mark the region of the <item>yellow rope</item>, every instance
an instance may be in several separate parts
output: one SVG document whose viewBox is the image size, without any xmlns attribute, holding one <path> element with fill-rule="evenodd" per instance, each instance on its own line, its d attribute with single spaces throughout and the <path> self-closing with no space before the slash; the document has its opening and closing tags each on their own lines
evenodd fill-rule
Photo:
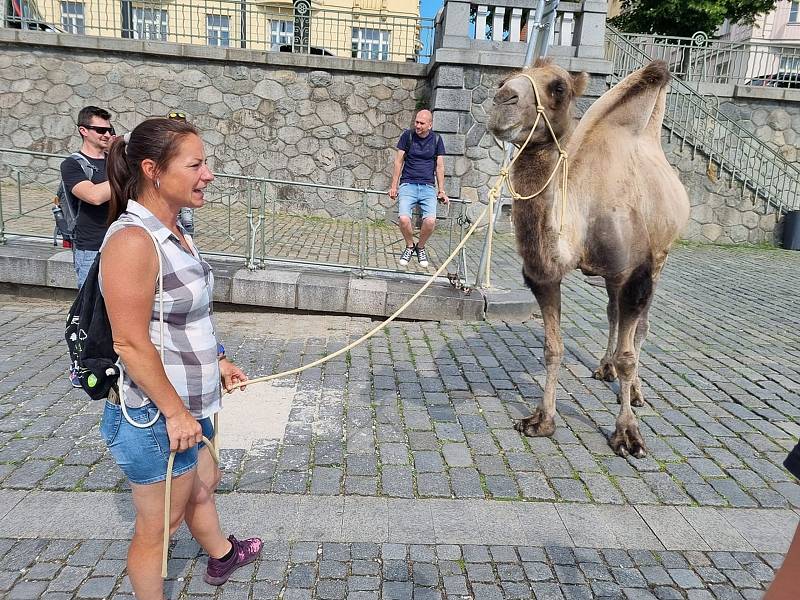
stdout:
<svg viewBox="0 0 800 600">
<path fill-rule="evenodd" d="M 162 578 L 167 578 L 167 563 L 170 534 L 171 494 L 172 474 L 174 461 L 177 451 L 171 451 L 168 460 L 165 484 L 164 526 L 162 556 L 162 570 L 161 574 Z M 203 435 L 202 442 L 208 446 L 211 455 L 217 465 L 219 465 L 219 454 L 216 445 L 217 436 L 216 434 L 213 442 Z M 217 426 L 217 415 L 215 412 L 214 418 L 215 434 Z"/>
</svg>

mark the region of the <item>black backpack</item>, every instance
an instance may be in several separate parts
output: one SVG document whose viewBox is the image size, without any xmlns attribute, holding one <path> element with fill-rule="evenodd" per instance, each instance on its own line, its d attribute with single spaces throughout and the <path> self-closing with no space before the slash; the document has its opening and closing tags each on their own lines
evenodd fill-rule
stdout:
<svg viewBox="0 0 800 600">
<path fill-rule="evenodd" d="M 112 331 L 105 304 L 99 284 L 100 253 L 98 253 L 87 275 L 86 279 L 68 313 L 65 329 L 65 338 L 69 351 L 72 369 L 85 392 L 94 400 L 106 399 L 111 392 L 119 396 L 118 381 L 120 374 L 117 354 L 114 350 Z M 163 268 L 161 254 L 157 239 L 143 224 L 141 226 L 150 236 L 155 246 L 159 264 L 158 287 L 162 333 L 161 352 L 163 357 Z"/>
<path fill-rule="evenodd" d="M 112 389 L 118 394 L 117 383 L 120 373 L 117 363 L 118 357 L 113 347 L 112 332 L 98 278 L 100 261 L 99 252 L 89 271 L 86 279 L 69 311 L 65 329 L 65 338 L 69 351 L 72 368 L 85 392 L 94 400 L 107 398 Z"/>
<path fill-rule="evenodd" d="M 60 183 L 53 201 L 53 206 L 52 210 L 55 221 L 55 226 L 53 236 L 53 241 L 55 246 L 57 237 L 60 235 L 63 240 L 69 242 L 73 242 L 75 235 L 74 233 L 80 211 L 81 201 L 78 199 L 73 203 L 71 194 L 67 193 L 63 180 Z M 91 181 L 96 169 L 82 154 L 76 152 L 70 155 L 81 167 L 88 180 Z"/>
</svg>

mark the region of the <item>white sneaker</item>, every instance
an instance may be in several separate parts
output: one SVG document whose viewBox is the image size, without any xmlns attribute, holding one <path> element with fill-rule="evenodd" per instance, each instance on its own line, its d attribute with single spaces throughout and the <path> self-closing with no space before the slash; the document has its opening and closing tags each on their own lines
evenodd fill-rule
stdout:
<svg viewBox="0 0 800 600">
<path fill-rule="evenodd" d="M 419 265 L 426 269 L 429 265 L 428 257 L 424 248 L 417 247 L 416 249 Z"/>
<path fill-rule="evenodd" d="M 401 267 L 406 267 L 413 256 L 416 247 L 406 247 L 402 253 L 400 257 L 398 262 Z"/>
</svg>

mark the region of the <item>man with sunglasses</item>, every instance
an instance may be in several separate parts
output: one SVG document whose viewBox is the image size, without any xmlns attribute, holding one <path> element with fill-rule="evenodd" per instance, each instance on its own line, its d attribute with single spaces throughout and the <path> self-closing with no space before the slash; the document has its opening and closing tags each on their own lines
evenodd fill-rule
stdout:
<svg viewBox="0 0 800 600">
<path fill-rule="evenodd" d="M 111 114 L 104 109 L 94 106 L 87 106 L 78 113 L 78 130 L 83 140 L 79 153 L 84 161 L 71 156 L 61 163 L 61 175 L 68 200 L 77 212 L 73 244 L 73 257 L 78 286 L 81 287 L 99 250 L 107 229 L 108 203 L 111 193 L 106 176 L 106 154 L 115 136 L 115 131 L 110 122 Z M 87 174 L 87 164 L 91 172 L 91 178 Z"/>
</svg>

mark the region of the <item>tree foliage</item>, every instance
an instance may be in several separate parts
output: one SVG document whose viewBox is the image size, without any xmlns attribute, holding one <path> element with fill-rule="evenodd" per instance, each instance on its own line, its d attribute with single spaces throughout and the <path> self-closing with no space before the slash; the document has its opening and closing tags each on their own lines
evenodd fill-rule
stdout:
<svg viewBox="0 0 800 600">
<path fill-rule="evenodd" d="M 622 13 L 610 20 L 612 24 L 626 32 L 652 33 L 673 36 L 690 36 L 699 31 L 712 35 L 727 18 L 735 23 L 752 24 L 757 15 L 774 10 L 777 0 L 622 0 Z"/>
</svg>

